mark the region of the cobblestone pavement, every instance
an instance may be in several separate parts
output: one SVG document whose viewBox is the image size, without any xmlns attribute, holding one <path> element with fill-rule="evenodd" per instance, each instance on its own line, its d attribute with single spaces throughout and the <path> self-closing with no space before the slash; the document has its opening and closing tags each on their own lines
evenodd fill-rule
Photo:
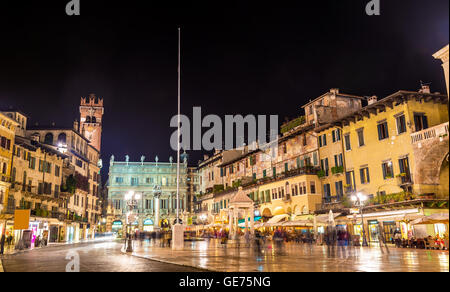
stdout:
<svg viewBox="0 0 450 292">
<path fill-rule="evenodd" d="M 174 251 L 167 247 L 162 247 L 157 243 L 146 241 L 135 241 L 133 255 L 141 257 L 217 271 L 238 272 L 281 272 L 285 271 L 296 272 L 351 272 L 356 271 L 379 272 L 449 272 L 449 251 L 398 248 L 390 247 L 388 253 L 378 247 L 354 247 L 343 250 L 336 247 L 334 256 L 331 249 L 329 256 L 327 247 L 304 244 L 289 243 L 284 245 L 281 251 L 273 246 L 271 242 L 267 243 L 259 254 L 254 248 L 245 247 L 241 244 L 239 248 L 234 244 L 230 243 L 225 249 L 216 239 L 193 242 L 185 242 L 184 250 Z"/>
<path fill-rule="evenodd" d="M 5 255 L 2 257 L 4 272 L 62 272 L 66 271 L 66 266 L 72 259 L 66 259 L 67 254 L 74 251 L 78 253 L 80 260 L 80 272 L 199 272 L 204 271 L 195 268 L 163 263 L 131 256 L 122 253 L 123 243 L 115 241 L 109 241 L 105 242 L 92 242 L 38 249 L 13 255 Z"/>
</svg>

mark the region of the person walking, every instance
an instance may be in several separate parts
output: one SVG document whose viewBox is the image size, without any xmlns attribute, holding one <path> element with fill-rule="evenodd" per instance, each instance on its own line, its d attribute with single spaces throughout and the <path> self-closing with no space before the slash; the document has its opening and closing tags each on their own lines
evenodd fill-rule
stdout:
<svg viewBox="0 0 450 292">
<path fill-rule="evenodd" d="M 246 230 L 244 235 L 245 243 L 246 243 L 246 247 L 250 247 L 250 232 L 249 234 L 248 230 Z"/>
<path fill-rule="evenodd" d="M 257 232 L 256 230 L 254 239 L 255 243 L 255 248 L 257 255 L 261 255 L 262 253 L 261 244 L 262 238 L 261 240 L 261 235 L 258 230 Z"/>
<path fill-rule="evenodd" d="M 4 232 L 3 231 L 0 241 L 0 254 L 2 255 L 4 254 L 4 250 L 5 240 L 6 240 Z"/>
<path fill-rule="evenodd" d="M 396 229 L 394 233 L 394 241 L 397 248 L 401 247 L 401 241 L 402 237 L 401 233 L 399 229 Z"/>
<path fill-rule="evenodd" d="M 327 247 L 327 253 L 328 257 L 334 257 L 335 255 L 335 249 L 336 241 L 337 237 L 335 228 L 332 226 L 327 226 L 326 230 L 325 239 Z"/>
<path fill-rule="evenodd" d="M 378 238 L 380 246 L 380 249 L 382 253 L 384 253 L 383 250 L 383 244 L 385 248 L 387 253 L 389 254 L 389 251 L 384 234 L 380 225 L 378 225 Z"/>
</svg>

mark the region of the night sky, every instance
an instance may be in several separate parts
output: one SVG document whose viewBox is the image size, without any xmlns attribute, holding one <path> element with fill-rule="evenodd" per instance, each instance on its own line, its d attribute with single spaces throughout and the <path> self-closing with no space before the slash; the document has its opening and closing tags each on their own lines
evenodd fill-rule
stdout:
<svg viewBox="0 0 450 292">
<path fill-rule="evenodd" d="M 161 162 L 177 154 L 170 149 L 169 138 L 175 129 L 169 127 L 170 118 L 177 112 L 177 24 L 182 26 L 182 113 L 191 115 L 193 106 L 201 106 L 203 116 L 210 114 L 278 114 L 281 123 L 285 117 L 292 118 L 301 114 L 301 105 L 335 87 L 346 93 L 384 97 L 398 90 L 418 90 L 421 80 L 431 84 L 431 91 L 445 92 L 445 83 L 440 63 L 431 56 L 449 42 L 449 1 L 381 0 L 381 16 L 367 16 L 364 9 L 368 0 L 312 1 L 316 4 L 308 4 L 304 1 L 158 1 L 103 1 L 81 0 L 81 16 L 66 16 L 64 7 L 69 0 L 53 1 L 5 1 L 0 8 L 0 108 L 16 107 L 31 116 L 30 125 L 36 123 L 69 126 L 77 119 L 80 97 L 93 93 L 105 99 L 105 113 L 103 123 L 102 154 L 105 164 L 102 178 L 106 178 L 109 157 L 114 153 L 116 159 L 123 160 L 126 153 L 137 162 L 142 154 L 152 161 L 157 154 Z M 204 153 L 190 151 L 190 164 L 195 166 Z"/>
</svg>

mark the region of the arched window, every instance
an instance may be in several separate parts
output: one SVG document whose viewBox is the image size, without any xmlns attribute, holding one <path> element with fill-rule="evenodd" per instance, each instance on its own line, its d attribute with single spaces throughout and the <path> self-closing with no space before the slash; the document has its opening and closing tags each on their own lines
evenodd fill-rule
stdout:
<svg viewBox="0 0 450 292">
<path fill-rule="evenodd" d="M 91 122 L 91 118 L 92 117 L 88 116 L 86 118 L 86 123 L 90 123 Z"/>
<path fill-rule="evenodd" d="M 64 145 L 66 144 L 66 135 L 65 133 L 61 133 L 60 135 L 59 133 L 58 139 L 58 143 L 60 143 Z"/>
<path fill-rule="evenodd" d="M 53 134 L 51 133 L 47 133 L 45 136 L 44 143 L 47 144 L 53 144 Z"/>
<path fill-rule="evenodd" d="M 93 116 L 91 119 L 92 124 L 93 123 L 96 123 L 96 117 Z"/>
</svg>

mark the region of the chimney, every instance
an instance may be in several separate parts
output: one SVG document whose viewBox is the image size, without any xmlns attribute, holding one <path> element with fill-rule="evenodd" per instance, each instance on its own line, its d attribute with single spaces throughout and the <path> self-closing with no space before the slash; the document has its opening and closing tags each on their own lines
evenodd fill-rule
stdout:
<svg viewBox="0 0 450 292">
<path fill-rule="evenodd" d="M 419 93 L 425 93 L 429 94 L 431 93 L 430 88 L 430 86 L 428 85 L 422 84 L 421 86 L 421 90 L 420 88 Z"/>
<path fill-rule="evenodd" d="M 76 119 L 73 124 L 73 129 L 78 132 L 79 131 L 79 127 L 78 122 Z"/>
<path fill-rule="evenodd" d="M 41 141 L 40 140 L 40 136 L 38 134 L 35 134 L 31 135 L 31 140 L 37 142 Z"/>
<path fill-rule="evenodd" d="M 335 94 L 339 94 L 339 89 L 337 88 L 332 88 L 331 90 L 330 88 L 330 93 Z"/>
<path fill-rule="evenodd" d="M 370 105 L 377 102 L 377 97 L 378 96 L 374 95 L 370 97 L 368 97 L 367 102 L 368 100 L 368 105 Z"/>
</svg>

